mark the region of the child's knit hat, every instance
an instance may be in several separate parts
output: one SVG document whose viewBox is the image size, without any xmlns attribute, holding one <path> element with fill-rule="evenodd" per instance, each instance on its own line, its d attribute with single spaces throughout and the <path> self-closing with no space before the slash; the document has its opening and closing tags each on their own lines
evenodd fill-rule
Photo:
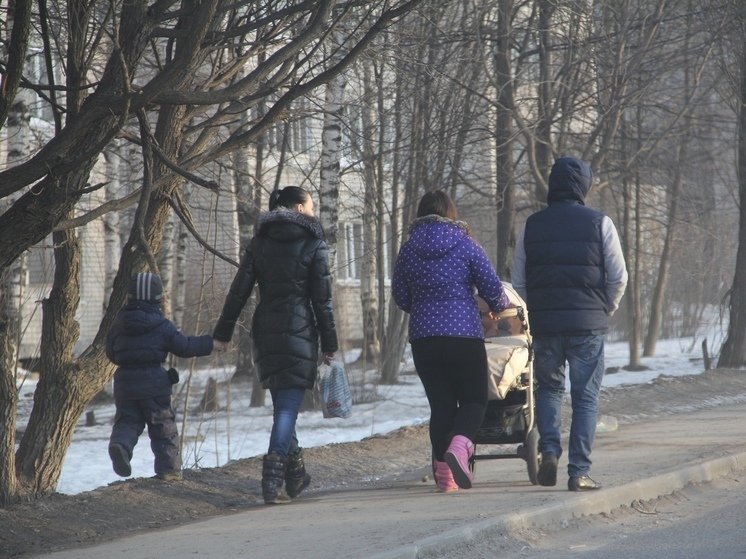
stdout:
<svg viewBox="0 0 746 559">
<path fill-rule="evenodd" d="M 139 300 L 155 304 L 161 304 L 163 297 L 163 285 L 159 275 L 148 272 L 141 272 L 131 278 L 128 294 L 130 301 Z"/>
</svg>

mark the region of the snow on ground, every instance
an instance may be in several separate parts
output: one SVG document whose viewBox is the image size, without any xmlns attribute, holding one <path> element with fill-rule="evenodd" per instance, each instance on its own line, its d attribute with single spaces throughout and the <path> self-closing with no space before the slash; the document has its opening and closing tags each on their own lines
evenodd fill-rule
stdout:
<svg viewBox="0 0 746 559">
<path fill-rule="evenodd" d="M 188 374 L 182 371 L 182 383 L 176 386 L 175 399 L 179 432 L 184 434 L 183 460 L 185 468 L 222 466 L 232 460 L 256 456 L 266 452 L 272 420 L 271 399 L 267 395 L 267 404 L 262 408 L 250 408 L 248 386 L 224 382 L 230 377 L 231 370 L 224 368 L 212 368 L 192 374 L 188 410 L 196 410 L 209 376 L 219 381 L 218 395 L 221 411 L 202 414 L 189 413 L 185 425 L 183 413 Z M 346 419 L 324 419 L 320 411 L 300 413 L 297 431 L 301 446 L 310 447 L 360 440 L 371 435 L 386 433 L 403 426 L 417 424 L 428 420 L 429 408 L 421 385 L 410 360 L 405 365 L 396 386 L 373 385 L 374 373 L 367 373 L 367 379 L 351 378 L 352 390 L 369 396 L 353 406 L 353 415 Z M 64 463 L 58 488 L 59 493 L 75 494 L 109 484 L 120 479 L 112 470 L 107 451 L 109 437 L 115 410 L 112 404 L 93 408 L 96 424 L 87 427 L 85 415 L 80 420 Z M 602 385 L 606 388 L 623 385 L 648 383 L 660 375 L 672 376 L 698 374 L 704 370 L 700 339 L 685 338 L 659 341 L 655 357 L 641 359 L 644 371 L 630 372 L 620 369 L 630 361 L 627 342 L 606 343 L 606 368 L 621 368 L 616 372 L 606 374 Z M 141 437 L 132 460 L 133 477 L 153 476 L 153 459 L 146 432 Z M 20 383 L 19 428 L 25 427 L 31 407 L 35 383 L 28 378 Z M 718 348 L 721 342 L 720 336 L 711 336 L 708 341 L 710 348 Z"/>
</svg>

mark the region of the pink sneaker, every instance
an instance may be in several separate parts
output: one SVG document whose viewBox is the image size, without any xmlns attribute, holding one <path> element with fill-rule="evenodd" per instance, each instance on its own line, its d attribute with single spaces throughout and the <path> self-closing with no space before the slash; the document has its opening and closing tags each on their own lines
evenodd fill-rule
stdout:
<svg viewBox="0 0 746 559">
<path fill-rule="evenodd" d="M 471 489 L 473 478 L 469 465 L 469 460 L 474 453 L 474 443 L 462 435 L 456 435 L 453 438 L 445 454 L 445 460 L 452 472 L 454 480 L 461 489 Z"/>
<path fill-rule="evenodd" d="M 433 460 L 433 472 L 439 492 L 450 492 L 458 490 L 458 486 L 454 480 L 453 475 L 447 463 L 435 460 Z"/>
</svg>

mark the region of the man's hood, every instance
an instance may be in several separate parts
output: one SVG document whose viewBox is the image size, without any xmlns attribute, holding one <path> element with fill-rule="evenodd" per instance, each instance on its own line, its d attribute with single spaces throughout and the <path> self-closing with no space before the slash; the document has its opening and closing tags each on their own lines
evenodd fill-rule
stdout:
<svg viewBox="0 0 746 559">
<path fill-rule="evenodd" d="M 576 201 L 584 205 L 585 198 L 591 187 L 593 179 L 593 173 L 589 166 L 581 160 L 573 157 L 563 157 L 556 160 L 549 175 L 548 186 L 547 203 L 565 200 Z"/>
<path fill-rule="evenodd" d="M 428 260 L 441 258 L 469 236 L 469 227 L 465 222 L 452 220 L 435 215 L 429 215 L 418 218 L 410 224 L 410 245 L 416 254 L 422 258 Z"/>
</svg>

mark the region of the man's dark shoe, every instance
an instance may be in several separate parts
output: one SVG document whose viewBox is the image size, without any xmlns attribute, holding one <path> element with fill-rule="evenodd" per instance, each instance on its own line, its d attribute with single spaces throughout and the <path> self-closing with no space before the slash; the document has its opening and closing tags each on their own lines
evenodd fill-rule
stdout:
<svg viewBox="0 0 746 559">
<path fill-rule="evenodd" d="M 554 453 L 549 452 L 542 453 L 541 461 L 537 477 L 540 485 L 545 486 L 556 486 L 557 472 L 558 458 Z"/>
<path fill-rule="evenodd" d="M 594 480 L 588 476 L 580 476 L 578 477 L 570 477 L 568 481 L 568 490 L 573 491 L 589 491 L 594 490 L 601 489 L 602 485 Z"/>
</svg>

